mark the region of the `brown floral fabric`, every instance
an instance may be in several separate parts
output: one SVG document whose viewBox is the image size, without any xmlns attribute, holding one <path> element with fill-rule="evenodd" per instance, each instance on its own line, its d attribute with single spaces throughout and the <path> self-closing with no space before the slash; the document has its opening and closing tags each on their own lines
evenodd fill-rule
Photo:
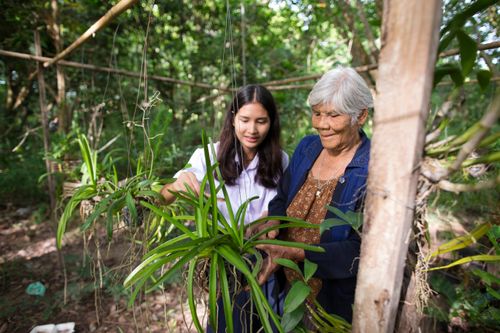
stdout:
<svg viewBox="0 0 500 333">
<path fill-rule="evenodd" d="M 326 207 L 330 202 L 338 180 L 335 178 L 328 180 L 316 180 L 310 171 L 308 177 L 292 201 L 287 209 L 287 216 L 298 218 L 313 224 L 320 224 L 323 220 L 327 211 Z M 285 234 L 285 239 L 289 241 L 299 242 L 307 244 L 316 244 L 320 242 L 320 237 L 319 228 L 289 228 Z M 321 279 L 315 278 L 311 278 L 308 283 L 312 290 L 311 294 L 308 299 L 311 302 L 315 299 L 321 289 L 322 285 Z M 288 282 L 290 284 L 299 278 L 298 273 L 285 267 L 284 271 Z"/>
</svg>

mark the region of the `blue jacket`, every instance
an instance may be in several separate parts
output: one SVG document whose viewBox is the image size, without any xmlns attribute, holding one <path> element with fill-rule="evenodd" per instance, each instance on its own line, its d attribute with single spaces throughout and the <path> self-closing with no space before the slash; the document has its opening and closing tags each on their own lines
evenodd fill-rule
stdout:
<svg viewBox="0 0 500 333">
<path fill-rule="evenodd" d="M 305 251 L 305 255 L 308 260 L 319 265 L 315 275 L 323 280 L 323 287 L 317 298 L 320 303 L 328 312 L 343 316 L 347 321 L 352 321 L 352 309 L 361 240 L 349 225 L 334 227 L 322 234 L 319 246 L 325 249 L 324 253 Z M 278 216 L 286 216 L 286 210 L 298 191 L 305 181 L 310 170 L 323 148 L 319 136 L 311 135 L 304 138 L 296 148 L 289 165 L 278 185 L 278 192 L 274 199 L 269 203 L 269 215 Z M 370 150 L 370 141 L 364 132 L 360 131 L 361 143 L 352 160 L 347 167 L 343 176 L 336 185 L 330 205 L 344 211 L 358 211 L 362 209 L 367 179 Z M 329 210 L 324 219 L 336 217 Z"/>
</svg>

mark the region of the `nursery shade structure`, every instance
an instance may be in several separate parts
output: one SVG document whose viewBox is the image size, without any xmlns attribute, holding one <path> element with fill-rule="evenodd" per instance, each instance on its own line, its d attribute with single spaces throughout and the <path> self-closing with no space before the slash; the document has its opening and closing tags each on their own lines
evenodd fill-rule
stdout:
<svg viewBox="0 0 500 333">
<path fill-rule="evenodd" d="M 441 14 L 441 0 L 422 1 L 418 0 L 403 1 L 387 0 L 384 4 L 384 12 L 382 32 L 382 47 L 379 60 L 379 70 L 377 82 L 378 97 L 375 104 L 374 125 L 369 171 L 361 256 L 355 299 L 353 327 L 353 332 L 359 333 L 364 332 L 393 332 L 398 307 L 404 267 L 413 217 L 419 164 L 422 156 L 425 137 L 425 125 L 433 79 L 433 73 L 437 52 Z"/>
</svg>

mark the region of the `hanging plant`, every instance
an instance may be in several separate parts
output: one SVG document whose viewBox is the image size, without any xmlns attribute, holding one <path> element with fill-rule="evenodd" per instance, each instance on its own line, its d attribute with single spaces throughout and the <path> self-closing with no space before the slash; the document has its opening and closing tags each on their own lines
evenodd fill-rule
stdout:
<svg viewBox="0 0 500 333">
<path fill-rule="evenodd" d="M 233 296 L 244 288 L 249 290 L 265 332 L 272 332 L 271 320 L 280 332 L 284 332 L 278 316 L 273 311 L 261 289 L 257 279 L 263 260 L 262 256 L 255 247 L 259 244 L 272 244 L 291 247 L 295 247 L 318 252 L 324 251 L 322 248 L 306 244 L 279 240 L 263 240 L 258 238 L 272 230 L 295 227 L 319 227 L 294 218 L 271 216 L 259 219 L 251 224 L 266 222 L 270 220 L 281 220 L 281 224 L 266 229 L 245 240 L 245 231 L 244 218 L 249 204 L 254 198 L 250 198 L 234 212 L 223 181 L 216 188 L 214 173 L 216 173 L 219 180 L 223 179 L 217 166 L 210 161 L 206 135 L 203 131 L 202 140 L 207 170 L 200 187 L 202 189 L 208 188 L 208 195 L 202 190 L 198 195 L 191 191 L 175 193 L 178 202 L 191 208 L 193 213 L 189 215 L 174 215 L 145 201 L 141 201 L 142 205 L 177 228 L 182 234 L 163 243 L 147 253 L 140 264 L 131 272 L 124 282 L 125 287 L 135 287 L 129 305 L 133 303 L 139 291 L 147 285 L 146 293 L 159 287 L 173 275 L 187 267 L 187 292 L 189 307 L 195 326 L 200 333 L 205 331 L 198 318 L 196 307 L 195 294 L 196 277 L 209 280 L 202 283 L 208 287 L 209 323 L 216 328 L 217 318 L 217 300 L 221 298 L 228 332 L 233 332 L 232 310 L 233 306 Z M 224 217 L 217 207 L 217 195 L 221 191 L 229 214 L 229 221 Z M 194 228 L 185 227 L 185 221 L 194 221 Z M 196 271 L 199 266 L 206 267 L 204 272 Z M 244 279 L 235 278 L 233 271 Z"/>
<path fill-rule="evenodd" d="M 59 249 L 62 245 L 62 238 L 75 209 L 80 206 L 81 215 L 83 222 L 80 228 L 83 231 L 89 230 L 95 223 L 102 220 L 107 232 L 108 239 L 111 239 L 116 224 L 123 219 L 126 225 L 132 227 L 141 226 L 145 213 L 143 207 L 139 205 L 139 201 L 152 202 L 162 199 L 159 190 L 161 186 L 156 178 L 146 178 L 146 173 L 141 170 L 141 163 L 138 164 L 135 176 L 119 181 L 117 172 L 111 158 L 112 175 L 101 174 L 97 159 L 97 152 L 91 148 L 86 137 L 80 133 L 77 139 L 83 159 L 81 185 L 77 187 L 66 205 L 58 224 L 56 243 Z"/>
</svg>

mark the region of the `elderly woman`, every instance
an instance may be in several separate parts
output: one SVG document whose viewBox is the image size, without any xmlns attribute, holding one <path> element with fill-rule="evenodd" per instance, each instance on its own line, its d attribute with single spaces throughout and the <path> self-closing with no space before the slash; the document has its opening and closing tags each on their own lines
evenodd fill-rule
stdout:
<svg viewBox="0 0 500 333">
<path fill-rule="evenodd" d="M 279 183 L 277 196 L 269 203 L 269 216 L 288 216 L 302 219 L 310 223 L 319 224 L 325 219 L 334 218 L 335 214 L 327 210 L 326 205 L 335 207 L 344 212 L 351 211 L 358 211 L 362 209 L 367 176 L 370 147 L 370 141 L 361 129 L 368 116 L 368 109 L 373 106 L 373 100 L 369 89 L 360 75 L 352 68 L 337 68 L 326 73 L 314 86 L 307 100 L 312 109 L 312 126 L 319 135 L 306 136 L 297 146 L 288 168 Z M 310 280 L 312 294 L 328 313 L 333 313 L 351 322 L 361 237 L 348 225 L 334 227 L 320 234 L 318 228 L 290 228 L 280 233 L 281 239 L 317 245 L 325 249 L 324 253 L 311 252 L 303 249 L 267 245 L 258 246 L 269 255 L 260 273 L 259 279 L 262 284 L 274 272 L 281 268 L 272 260 L 276 258 L 288 258 L 300 263 L 306 259 L 318 265 L 314 278 Z M 283 268 L 288 286 L 298 278 L 293 270 Z M 258 231 L 266 226 L 259 226 Z M 267 235 L 272 238 L 277 235 Z"/>
</svg>

